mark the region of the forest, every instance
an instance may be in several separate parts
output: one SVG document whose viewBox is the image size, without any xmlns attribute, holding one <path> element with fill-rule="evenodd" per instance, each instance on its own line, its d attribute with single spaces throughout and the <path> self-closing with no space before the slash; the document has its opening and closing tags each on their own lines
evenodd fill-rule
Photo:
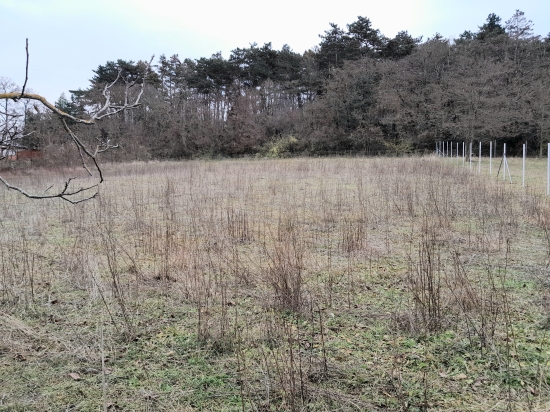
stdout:
<svg viewBox="0 0 550 412">
<path fill-rule="evenodd" d="M 108 160 L 138 160 L 254 156 L 283 157 L 296 155 L 387 154 L 422 153 L 433 150 L 436 141 L 507 142 L 510 154 L 518 154 L 522 143 L 527 142 L 530 154 L 542 155 L 550 136 L 550 71 L 550 34 L 543 38 L 534 34 L 533 23 L 519 10 L 504 23 L 498 15 L 490 14 L 476 32 L 466 31 L 455 39 L 446 39 L 437 33 L 429 38 L 414 38 L 405 30 L 391 38 L 384 36 L 367 17 L 359 17 L 344 28 L 334 24 L 320 36 L 320 43 L 301 55 L 287 45 L 276 51 L 270 43 L 234 49 L 227 59 L 219 53 L 197 59 L 160 55 L 150 66 L 144 61 L 109 61 L 95 68 L 88 89 L 71 90 L 69 97 L 63 94 L 55 103 L 56 107 L 76 117 L 83 117 L 101 104 L 101 90 L 121 72 L 124 82 L 112 90 L 113 99 L 124 100 L 123 86 L 143 77 L 146 82 L 140 107 L 108 118 L 92 129 L 74 124 L 75 131 L 90 139 L 99 136 L 119 144 L 122 149 L 106 154 Z M 64 131 L 55 114 L 28 108 L 24 122 L 25 146 L 54 154 L 64 150 L 67 143 Z"/>
</svg>

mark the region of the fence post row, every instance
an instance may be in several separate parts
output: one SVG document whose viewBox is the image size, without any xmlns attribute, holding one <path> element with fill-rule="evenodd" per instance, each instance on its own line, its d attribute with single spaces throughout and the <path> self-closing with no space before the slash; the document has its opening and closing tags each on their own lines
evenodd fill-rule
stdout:
<svg viewBox="0 0 550 412">
<path fill-rule="evenodd" d="M 453 158 L 453 141 L 435 141 L 436 151 L 436 155 L 443 157 L 448 157 Z M 506 176 L 507 172 L 511 184 L 512 182 L 512 178 L 510 169 L 507 160 L 506 143 L 503 143 L 503 151 L 501 164 L 496 176 L 498 176 L 502 167 L 503 171 L 503 181 L 506 181 Z M 496 159 L 497 145 L 497 141 L 491 141 L 489 143 L 489 174 L 492 175 L 492 168 L 493 158 Z M 522 145 L 522 187 L 525 187 L 527 151 L 527 142 Z M 550 197 L 550 143 L 548 143 L 547 152 L 547 179 L 546 195 Z M 478 167 L 478 173 L 481 174 L 482 148 L 482 142 L 479 142 Z M 471 171 L 473 167 L 472 163 L 473 153 L 473 142 L 470 142 L 469 149 L 469 164 Z M 466 152 L 465 142 L 462 142 L 462 153 L 463 167 L 465 166 Z M 456 157 L 458 163 L 460 154 L 459 149 L 459 142 L 456 142 Z"/>
</svg>

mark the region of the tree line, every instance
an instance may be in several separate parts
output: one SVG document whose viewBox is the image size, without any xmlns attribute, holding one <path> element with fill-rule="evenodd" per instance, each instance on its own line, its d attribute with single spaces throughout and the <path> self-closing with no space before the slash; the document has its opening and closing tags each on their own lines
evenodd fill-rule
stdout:
<svg viewBox="0 0 550 412">
<path fill-rule="evenodd" d="M 433 149 L 437 140 L 507 142 L 511 154 L 525 142 L 540 155 L 550 138 L 550 36 L 535 36 L 532 22 L 519 10 L 506 22 L 492 13 L 476 32 L 466 31 L 455 39 L 445 39 L 438 34 L 426 39 L 414 38 L 405 30 L 392 38 L 386 37 L 364 16 L 342 28 L 333 23 L 320 37 L 320 43 L 303 54 L 296 53 L 287 44 L 277 51 L 270 43 L 234 49 L 226 59 L 220 53 L 197 59 L 161 55 L 152 67 L 141 61 L 110 61 L 97 67 L 87 89 L 72 90 L 69 97 L 62 95 L 55 104 L 59 109 L 76 117 L 82 117 L 102 103 L 101 91 L 118 76 L 123 80 L 110 90 L 110 100 L 122 106 L 138 89 L 136 79 L 146 78 L 140 107 L 111 116 L 94 128 L 83 129 L 77 124 L 72 126 L 89 141 L 97 138 L 118 143 L 125 150 L 105 155 L 127 160 L 256 155 L 268 156 L 317 155 L 352 153 L 372 154 L 421 152 Z M 59 152 L 67 143 L 52 114 L 29 109 L 25 117 L 25 145 Z"/>
</svg>

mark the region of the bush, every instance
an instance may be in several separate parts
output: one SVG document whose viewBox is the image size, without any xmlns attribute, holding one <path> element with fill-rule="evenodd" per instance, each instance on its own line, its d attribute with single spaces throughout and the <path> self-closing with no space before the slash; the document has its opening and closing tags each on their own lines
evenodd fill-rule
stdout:
<svg viewBox="0 0 550 412">
<path fill-rule="evenodd" d="M 278 138 L 270 142 L 266 145 L 266 149 L 263 154 L 267 157 L 277 158 L 281 158 L 288 157 L 295 153 L 299 151 L 300 143 L 298 139 L 291 135 L 286 136 Z"/>
</svg>

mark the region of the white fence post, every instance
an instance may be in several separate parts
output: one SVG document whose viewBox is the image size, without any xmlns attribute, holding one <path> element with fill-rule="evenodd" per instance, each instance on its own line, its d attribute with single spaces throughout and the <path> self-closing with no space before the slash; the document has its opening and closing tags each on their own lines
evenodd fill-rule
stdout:
<svg viewBox="0 0 550 412">
<path fill-rule="evenodd" d="M 473 144 L 474 143 L 470 142 L 469 149 L 469 161 L 470 171 L 472 168 L 472 154 Z"/>
<path fill-rule="evenodd" d="M 548 155 L 547 174 L 547 195 L 550 195 L 550 143 L 548 143 L 548 151 L 547 149 Z"/>
<path fill-rule="evenodd" d="M 480 140 L 479 144 L 479 148 L 478 165 L 478 174 L 482 173 L 481 172 L 481 154 L 482 144 Z"/>
<path fill-rule="evenodd" d="M 489 174 L 492 175 L 493 173 L 493 143 L 492 139 L 489 143 Z"/>
<path fill-rule="evenodd" d="M 526 144 L 523 144 L 523 154 L 522 173 L 522 187 L 525 187 L 525 174 L 526 156 Z"/>
<path fill-rule="evenodd" d="M 503 172 L 503 179 L 505 182 L 506 178 L 506 170 L 507 166 L 506 151 L 506 143 L 504 143 L 503 146 L 503 163 L 504 168 Z"/>
</svg>

